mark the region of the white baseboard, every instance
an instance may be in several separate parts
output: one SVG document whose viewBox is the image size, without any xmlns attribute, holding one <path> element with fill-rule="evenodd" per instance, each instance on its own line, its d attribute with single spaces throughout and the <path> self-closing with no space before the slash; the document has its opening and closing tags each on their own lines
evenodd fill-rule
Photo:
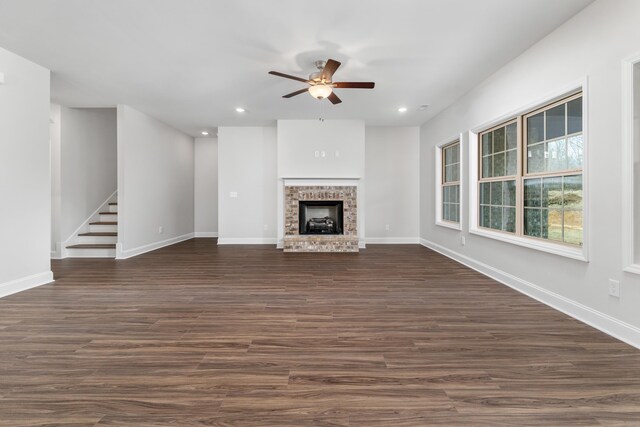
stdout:
<svg viewBox="0 0 640 427">
<path fill-rule="evenodd" d="M 257 245 L 261 244 L 272 245 L 277 245 L 277 238 L 218 238 L 218 245 L 232 245 L 230 244 L 239 245 Z"/>
<path fill-rule="evenodd" d="M 483 263 L 425 239 L 420 239 L 420 244 L 460 263 L 534 299 L 605 333 L 634 347 L 640 349 L 640 329 L 632 325 L 622 321 L 558 294 L 547 290 L 539 286 Z"/>
<path fill-rule="evenodd" d="M 139 255 L 168 246 L 187 240 L 194 238 L 194 233 L 189 233 L 184 235 L 153 243 L 142 246 L 136 248 L 125 250 L 122 249 L 122 244 L 120 243 L 116 244 L 116 259 L 127 259 Z"/>
<path fill-rule="evenodd" d="M 194 235 L 195 238 L 217 238 L 218 236 L 218 232 L 195 232 Z"/>
<path fill-rule="evenodd" d="M 420 244 L 420 238 L 416 237 L 366 237 L 366 244 Z"/>
<path fill-rule="evenodd" d="M 19 292 L 40 286 L 54 281 L 52 270 L 37 274 L 14 280 L 0 284 L 0 298 Z"/>
</svg>

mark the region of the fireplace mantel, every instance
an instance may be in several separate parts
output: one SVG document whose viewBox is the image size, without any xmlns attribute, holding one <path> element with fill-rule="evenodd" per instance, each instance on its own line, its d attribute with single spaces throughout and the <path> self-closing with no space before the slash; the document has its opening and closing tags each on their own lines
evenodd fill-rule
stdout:
<svg viewBox="0 0 640 427">
<path fill-rule="evenodd" d="M 357 186 L 361 178 L 357 177 L 346 177 L 324 178 L 304 178 L 284 177 L 282 179 L 285 186 L 322 186 L 326 185 L 337 186 Z"/>
</svg>

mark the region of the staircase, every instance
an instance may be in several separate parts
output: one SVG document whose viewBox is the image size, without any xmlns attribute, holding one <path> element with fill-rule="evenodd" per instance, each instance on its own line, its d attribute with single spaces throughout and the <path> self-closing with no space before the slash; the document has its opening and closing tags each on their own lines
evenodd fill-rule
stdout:
<svg viewBox="0 0 640 427">
<path fill-rule="evenodd" d="M 93 217 L 88 224 L 88 230 L 80 233 L 76 236 L 70 244 L 66 246 L 66 256 L 71 257 L 104 258 L 115 258 L 116 252 L 118 214 L 117 209 L 117 201 L 113 201 L 107 203 L 98 214 Z"/>
</svg>

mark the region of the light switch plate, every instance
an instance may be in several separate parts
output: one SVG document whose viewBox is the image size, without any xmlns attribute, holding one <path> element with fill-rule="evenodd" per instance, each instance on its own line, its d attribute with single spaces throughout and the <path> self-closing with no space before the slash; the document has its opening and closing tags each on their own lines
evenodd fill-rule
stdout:
<svg viewBox="0 0 640 427">
<path fill-rule="evenodd" d="M 230 198 L 236 198 L 238 197 L 238 193 L 236 192 L 230 192 L 229 195 Z"/>
</svg>

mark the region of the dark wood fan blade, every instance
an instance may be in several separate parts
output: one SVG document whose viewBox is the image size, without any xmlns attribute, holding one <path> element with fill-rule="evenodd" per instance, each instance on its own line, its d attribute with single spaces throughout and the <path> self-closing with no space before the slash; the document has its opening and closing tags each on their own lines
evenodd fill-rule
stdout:
<svg viewBox="0 0 640 427">
<path fill-rule="evenodd" d="M 309 84 L 311 84 L 309 80 L 290 75 L 282 73 L 275 71 L 269 71 L 269 74 L 286 78 L 302 82 Z"/>
<path fill-rule="evenodd" d="M 294 96 L 298 95 L 305 92 L 308 92 L 308 88 L 306 88 L 288 94 L 283 96 L 283 98 L 290 98 Z"/>
<path fill-rule="evenodd" d="M 329 59 L 325 65 L 325 66 L 322 71 L 321 75 L 321 79 L 325 81 L 330 81 L 333 75 L 338 68 L 341 64 L 341 63 L 332 59 Z"/>
<path fill-rule="evenodd" d="M 376 86 L 374 82 L 335 82 L 331 84 L 335 88 L 349 88 L 368 89 L 372 89 Z"/>
<path fill-rule="evenodd" d="M 328 100 L 332 102 L 332 104 L 338 104 L 342 102 L 342 100 L 334 93 L 336 92 L 332 92 L 328 97 Z"/>
</svg>

